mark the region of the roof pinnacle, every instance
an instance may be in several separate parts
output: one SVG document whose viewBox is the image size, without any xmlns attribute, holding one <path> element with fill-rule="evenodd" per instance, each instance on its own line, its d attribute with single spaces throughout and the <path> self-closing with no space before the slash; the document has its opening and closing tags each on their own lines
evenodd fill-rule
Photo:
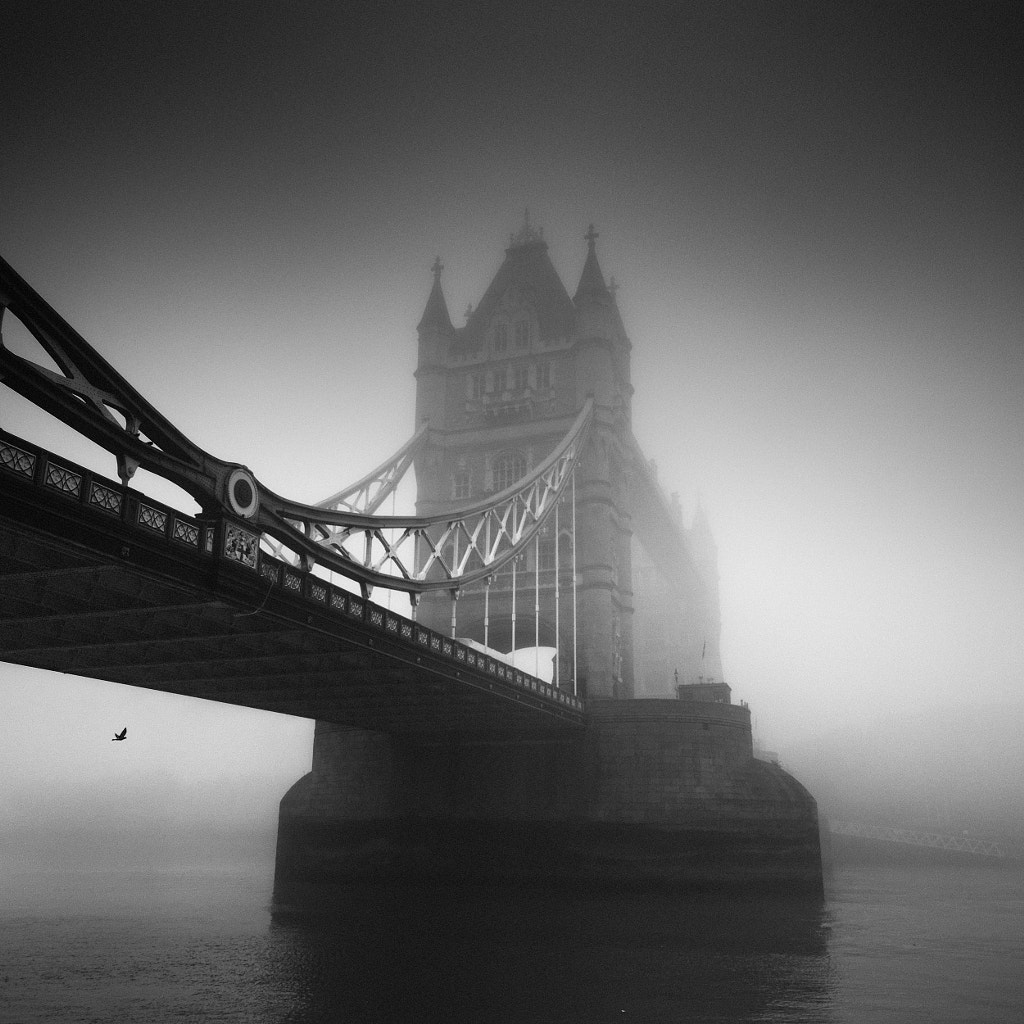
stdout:
<svg viewBox="0 0 1024 1024">
<path fill-rule="evenodd" d="M 418 325 L 418 329 L 421 333 L 427 330 L 436 330 L 445 333 L 452 331 L 452 326 L 440 279 L 444 267 L 438 255 L 432 265 L 433 283 L 423 315 Z"/>
<path fill-rule="evenodd" d="M 588 244 L 588 251 L 583 271 L 573 301 L 577 304 L 587 295 L 594 297 L 603 297 L 606 301 L 610 296 L 598 262 L 595 243 L 599 234 L 591 223 L 584 237 Z"/>
<path fill-rule="evenodd" d="M 537 229 L 531 226 L 529 208 L 524 209 L 524 218 L 523 225 L 517 233 L 510 236 L 510 248 L 516 247 L 535 242 L 543 242 L 543 229 Z"/>
</svg>

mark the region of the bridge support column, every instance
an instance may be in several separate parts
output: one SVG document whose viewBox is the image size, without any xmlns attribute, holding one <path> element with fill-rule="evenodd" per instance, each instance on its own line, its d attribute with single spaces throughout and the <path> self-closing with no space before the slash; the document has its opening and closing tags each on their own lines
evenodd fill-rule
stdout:
<svg viewBox="0 0 1024 1024">
<path fill-rule="evenodd" d="M 309 886 L 344 880 L 367 871 L 383 859 L 396 814 L 395 754 L 390 736 L 318 721 L 315 733 L 312 770 L 294 785 L 281 801 L 275 868 L 275 892 L 284 904 L 293 896 L 300 900 Z"/>
<path fill-rule="evenodd" d="M 290 790 L 281 805 L 275 897 L 278 909 L 326 909 L 337 886 L 368 881 L 429 879 L 433 881 L 576 885 L 700 887 L 742 886 L 769 891 L 821 892 L 821 866 L 816 806 L 807 791 L 779 767 L 753 759 L 749 709 L 743 706 L 675 700 L 592 700 L 583 729 L 540 734 L 510 731 L 386 736 L 318 724 L 313 770 Z"/>
<path fill-rule="evenodd" d="M 634 696 L 632 633 L 631 562 L 631 533 L 629 517 L 618 504 L 620 483 L 611 453 L 614 441 L 610 433 L 599 433 L 590 443 L 578 469 L 576 521 L 577 541 L 579 672 L 585 697 L 627 699 Z"/>
</svg>

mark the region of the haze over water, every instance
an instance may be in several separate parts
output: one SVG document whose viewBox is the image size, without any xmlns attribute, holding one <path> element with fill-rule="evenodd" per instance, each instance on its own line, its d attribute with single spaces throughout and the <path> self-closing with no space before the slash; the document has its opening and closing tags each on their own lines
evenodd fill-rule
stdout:
<svg viewBox="0 0 1024 1024">
<path fill-rule="evenodd" d="M 339 897 L 331 919 L 319 923 L 269 920 L 267 873 L 116 874 L 70 875 L 59 882 L 21 875 L 16 894 L 6 888 L 0 900 L 5 960 L 0 981 L 0 1021 L 41 1024 L 143 1020 L 157 1024 L 182 1019 L 252 1024 L 362 1021 L 523 1022 L 697 1021 L 838 1024 L 1009 1024 L 1020 1019 L 1024 988 L 1017 966 L 1024 951 L 1024 888 L 1020 875 L 981 869 L 928 868 L 917 873 L 861 866 L 837 874 L 825 904 L 766 898 L 632 896 L 610 893 L 576 897 L 540 892 L 432 889 L 428 887 L 351 888 Z"/>
<path fill-rule="evenodd" d="M 826 812 L 916 816 L 936 807 L 1014 832 L 1021 821 L 1024 540 L 1021 536 L 1024 382 L 1021 122 L 1024 108 L 1011 5 L 614 5 L 419 5 L 77 4 L 17 0 L 6 5 L 0 83 L 6 119 L 0 155 L 0 253 L 154 405 L 208 452 L 247 464 L 275 492 L 314 502 L 377 464 L 413 432 L 415 332 L 437 253 L 453 318 L 479 299 L 528 206 L 570 291 L 581 272 L 589 222 L 633 343 L 634 431 L 667 491 L 679 491 L 689 516 L 699 495 L 719 544 L 725 678 L 752 707 L 759 740 L 814 791 Z M 126 869 L 262 862 L 272 847 L 277 801 L 309 765 L 312 723 L 2 665 L 0 677 L 6 741 L 0 755 L 0 870 L 42 865 L 60 873 L 103 865 Z M 114 476 L 113 458 L 92 448 L 0 385 L 0 426 Z M 137 486 L 161 498 L 169 493 L 140 473 Z M 5 343 L 27 344 L 7 318 Z"/>
</svg>

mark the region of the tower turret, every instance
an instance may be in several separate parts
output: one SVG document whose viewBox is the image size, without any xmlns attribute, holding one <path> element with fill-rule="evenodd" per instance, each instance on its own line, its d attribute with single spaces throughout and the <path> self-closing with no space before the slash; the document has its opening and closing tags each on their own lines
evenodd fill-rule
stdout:
<svg viewBox="0 0 1024 1024">
<path fill-rule="evenodd" d="M 574 314 L 573 348 L 578 405 L 592 396 L 595 403 L 595 429 L 577 474 L 578 516 L 581 523 L 578 562 L 585 647 L 595 655 L 588 667 L 591 696 L 633 697 L 634 688 L 633 657 L 632 544 L 631 500 L 625 478 L 625 452 L 630 434 L 629 344 L 611 291 L 607 285 L 596 254 L 597 233 L 591 223 L 585 237 L 589 249 L 573 300 Z"/>
<path fill-rule="evenodd" d="M 573 300 L 578 309 L 589 300 L 600 305 L 606 305 L 611 302 L 612 296 L 605 282 L 596 254 L 596 240 L 600 235 L 594 228 L 591 223 L 585 236 L 588 243 L 588 252 L 584 267 Z"/>
<path fill-rule="evenodd" d="M 417 384 L 416 422 L 421 425 L 425 420 L 436 421 L 444 413 L 445 359 L 455 334 L 440 281 L 443 265 L 438 256 L 432 265 L 433 283 L 423 314 L 417 326 L 418 339 Z"/>
<path fill-rule="evenodd" d="M 613 290 L 605 281 L 596 252 L 596 240 L 599 236 L 591 223 L 586 236 L 588 251 L 585 263 L 573 300 L 575 315 L 574 331 L 579 347 L 579 384 L 582 398 L 592 393 L 598 403 L 615 409 L 623 427 L 629 425 L 632 388 L 630 382 L 630 344 L 619 313 Z"/>
</svg>

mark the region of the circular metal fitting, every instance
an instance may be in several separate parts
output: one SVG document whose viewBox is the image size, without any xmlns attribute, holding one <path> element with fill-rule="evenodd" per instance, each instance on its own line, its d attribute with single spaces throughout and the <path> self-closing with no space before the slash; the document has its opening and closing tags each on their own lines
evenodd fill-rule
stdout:
<svg viewBox="0 0 1024 1024">
<path fill-rule="evenodd" d="M 228 502 L 231 508 L 236 514 L 245 519 L 251 519 L 256 513 L 259 503 L 257 486 L 253 477 L 245 469 L 237 468 L 228 476 L 227 491 Z"/>
</svg>

